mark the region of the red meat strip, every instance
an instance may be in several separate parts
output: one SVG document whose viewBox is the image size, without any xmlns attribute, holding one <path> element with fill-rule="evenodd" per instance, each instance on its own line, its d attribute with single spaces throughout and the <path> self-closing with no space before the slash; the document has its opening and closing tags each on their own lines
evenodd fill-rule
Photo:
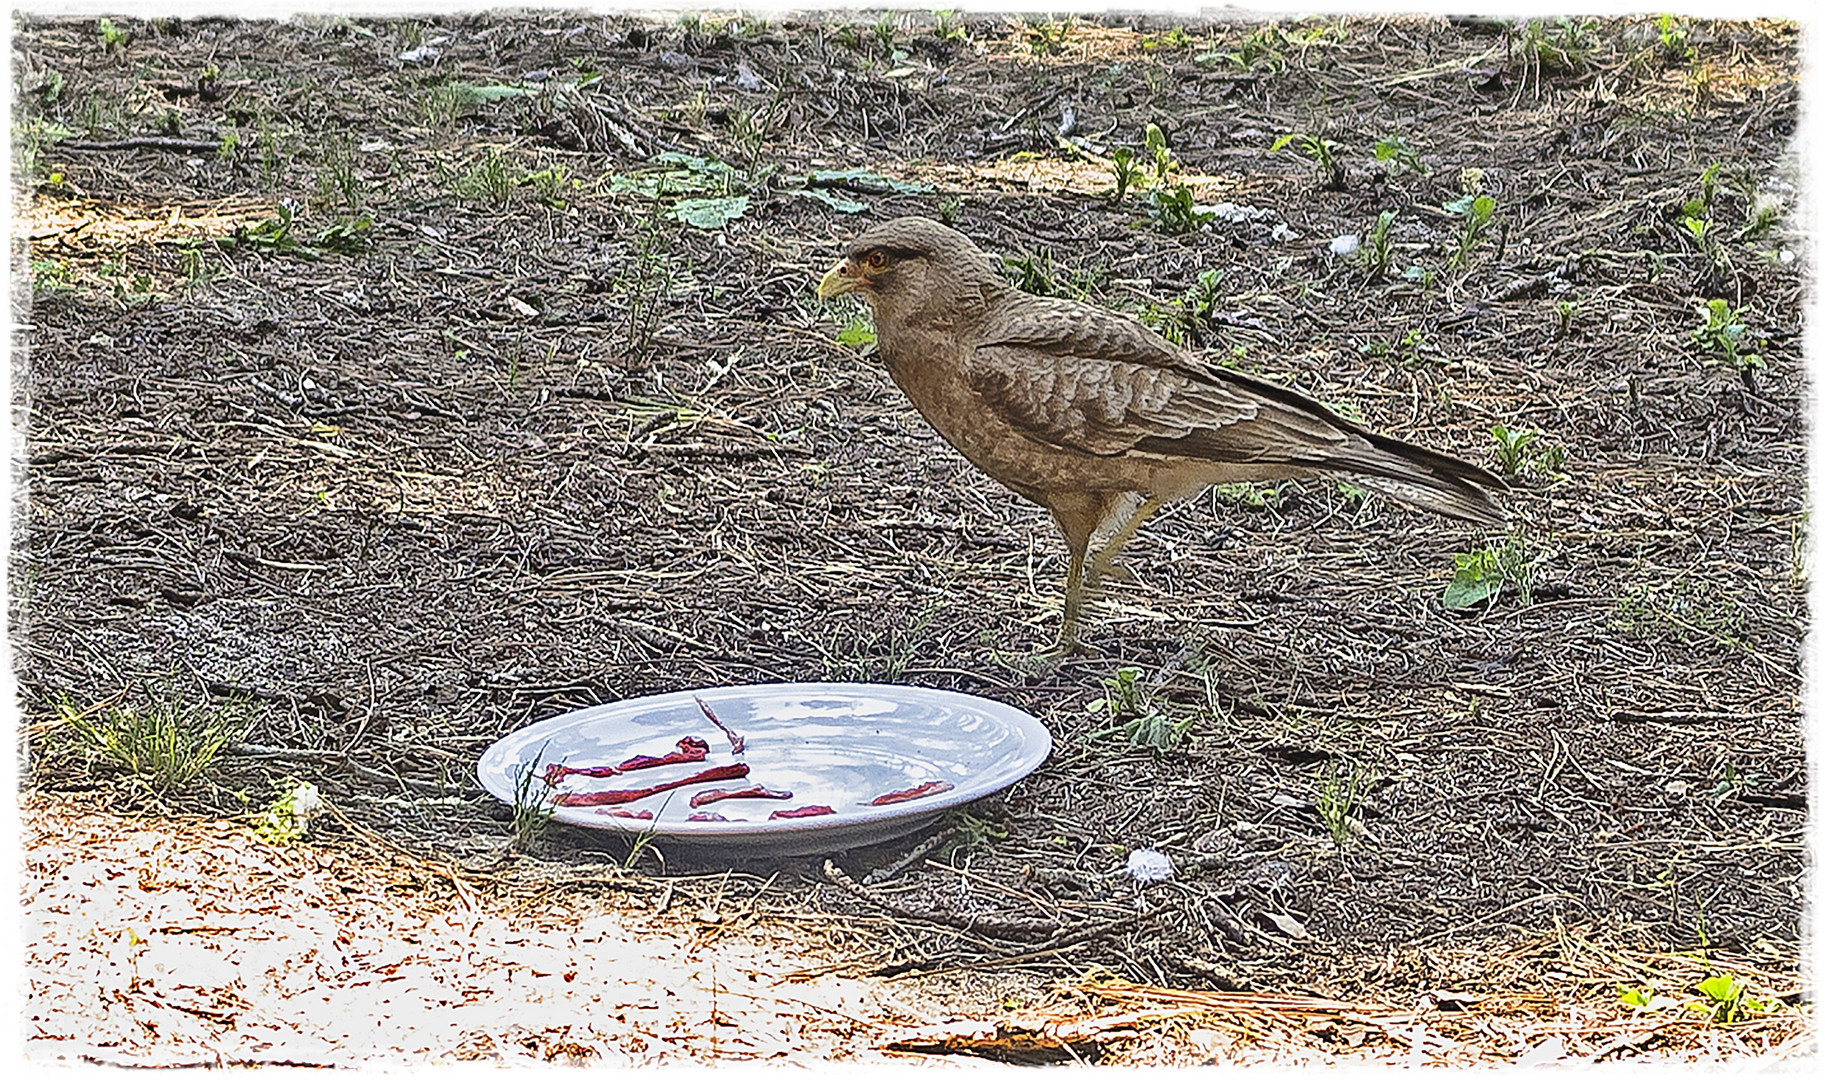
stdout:
<svg viewBox="0 0 1825 1080">
<path fill-rule="evenodd" d="M 597 811 L 613 817 L 642 820 L 652 820 L 654 816 L 651 810 L 628 811 L 630 810 Z"/>
<path fill-rule="evenodd" d="M 912 788 L 888 793 L 878 796 L 868 804 L 872 806 L 882 806 L 909 801 L 930 795 L 952 790 L 955 786 L 947 781 L 938 780 L 924 783 Z"/>
<path fill-rule="evenodd" d="M 568 776 L 577 775 L 596 777 L 608 777 L 631 771 L 673 764 L 696 763 L 706 760 L 709 747 L 707 742 L 695 736 L 687 736 L 677 741 L 677 750 L 660 757 L 638 755 L 613 766 L 599 766 L 575 768 L 559 764 L 548 765 L 543 779 L 548 786 L 555 786 Z"/>
<path fill-rule="evenodd" d="M 691 807 L 696 808 L 726 799 L 753 798 L 782 800 L 791 799 L 794 795 L 789 791 L 774 791 L 758 785 L 737 789 L 714 789 L 698 793 L 692 796 L 690 802 Z"/>
<path fill-rule="evenodd" d="M 692 822 L 727 822 L 729 819 L 719 813 L 711 812 L 705 812 L 691 814 L 686 820 Z"/>
<path fill-rule="evenodd" d="M 834 814 L 835 812 L 831 807 L 823 805 L 813 805 L 791 809 L 774 811 L 769 815 L 769 819 L 785 819 L 806 818 Z"/>
<path fill-rule="evenodd" d="M 695 784 L 746 778 L 750 767 L 743 762 L 731 765 L 715 766 L 686 778 L 639 789 L 560 794 L 555 798 L 556 805 L 577 806 L 616 805 L 634 801 L 658 793 Z"/>
<path fill-rule="evenodd" d="M 738 755 L 744 753 L 745 739 L 736 733 L 721 721 L 708 705 L 700 698 L 694 698 L 701 710 L 708 719 L 725 734 L 730 745 L 731 753 Z"/>
</svg>

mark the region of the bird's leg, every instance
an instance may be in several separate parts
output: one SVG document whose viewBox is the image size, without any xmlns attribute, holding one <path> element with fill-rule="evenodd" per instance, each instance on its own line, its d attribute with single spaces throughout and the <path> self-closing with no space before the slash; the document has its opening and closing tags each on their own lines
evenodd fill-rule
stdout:
<svg viewBox="0 0 1825 1080">
<path fill-rule="evenodd" d="M 1134 535 L 1145 521 L 1161 508 L 1168 499 L 1160 496 L 1150 496 L 1128 519 L 1121 528 L 1104 543 L 1090 562 L 1084 576 L 1085 587 L 1093 590 L 1099 586 L 1103 578 L 1116 574 L 1126 574 L 1126 571 L 1113 567 L 1113 561 L 1123 547 Z"/>
<path fill-rule="evenodd" d="M 1063 618 L 1059 639 L 1053 650 L 1061 656 L 1073 651 L 1077 648 L 1076 633 L 1082 607 L 1087 543 L 1082 545 L 1073 542 L 1064 587 Z"/>
<path fill-rule="evenodd" d="M 1069 551 L 1069 562 L 1064 586 L 1063 617 L 1059 640 L 1050 653 L 1054 658 L 1061 658 L 1078 649 L 1077 632 L 1084 601 L 1084 578 L 1089 543 L 1109 510 L 1103 493 L 1073 493 L 1051 500 L 1048 507 L 1065 538 Z"/>
</svg>

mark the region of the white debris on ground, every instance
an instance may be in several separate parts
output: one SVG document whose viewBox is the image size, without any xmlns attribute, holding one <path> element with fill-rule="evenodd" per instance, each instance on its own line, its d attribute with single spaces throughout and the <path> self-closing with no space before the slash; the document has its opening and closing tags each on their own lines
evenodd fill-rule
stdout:
<svg viewBox="0 0 1825 1080">
<path fill-rule="evenodd" d="M 1138 849 L 1130 852 L 1125 865 L 1125 872 L 1132 879 L 1143 884 L 1155 883 L 1171 879 L 1174 875 L 1174 867 L 1170 857 L 1156 849 Z"/>
<path fill-rule="evenodd" d="M 266 845 L 246 827 L 219 821 L 133 820 L 83 811 L 36 793 L 22 807 L 26 1058 L 34 1063 L 103 1063 L 143 1066 L 250 1064 L 370 1065 L 469 1060 L 619 1064 L 806 1056 L 882 1059 L 869 1035 L 880 1026 L 922 1020 L 891 1003 L 879 982 L 825 976 L 787 983 L 778 980 L 786 971 L 816 963 L 815 940 L 791 940 L 792 928 L 697 926 L 675 914 L 607 908 L 580 918 L 573 911 L 531 915 L 478 898 L 472 912 L 438 883 L 427 889 L 381 857 L 367 859 L 306 844 Z"/>
</svg>

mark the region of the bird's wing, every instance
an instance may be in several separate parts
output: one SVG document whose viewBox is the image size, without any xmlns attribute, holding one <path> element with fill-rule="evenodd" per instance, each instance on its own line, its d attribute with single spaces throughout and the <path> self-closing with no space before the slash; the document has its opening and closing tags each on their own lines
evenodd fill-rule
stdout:
<svg viewBox="0 0 1825 1080">
<path fill-rule="evenodd" d="M 1226 372 L 1204 372 L 1163 339 L 1132 320 L 1074 302 L 1021 296 L 1004 304 L 985 322 L 982 340 L 966 363 L 971 385 L 984 402 L 1029 437 L 1052 446 L 1105 456 L 1140 450 L 1235 462 L 1297 462 L 1319 457 L 1352 441 L 1346 423 L 1295 393 Z"/>
</svg>

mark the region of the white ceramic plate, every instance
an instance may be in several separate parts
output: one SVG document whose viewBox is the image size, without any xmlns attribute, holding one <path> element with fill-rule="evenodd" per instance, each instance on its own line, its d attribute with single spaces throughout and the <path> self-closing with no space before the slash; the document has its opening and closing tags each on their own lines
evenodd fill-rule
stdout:
<svg viewBox="0 0 1825 1080">
<path fill-rule="evenodd" d="M 691 785 L 613 806 L 556 806 L 553 816 L 565 824 L 656 836 L 660 840 L 770 855 L 826 853 L 877 843 L 917 830 L 947 810 L 1001 790 L 1033 771 L 1050 754 L 1051 737 L 1034 717 L 1001 703 L 954 692 L 884 684 L 792 683 L 709 688 L 620 701 L 560 715 L 515 732 L 491 746 L 480 759 L 478 776 L 488 792 L 512 804 L 520 773 L 533 768 L 532 796 L 643 788 L 688 777 L 710 767 L 745 762 L 751 770 L 746 778 Z M 697 736 L 710 744 L 705 761 L 635 770 L 611 777 L 566 776 L 554 790 L 540 778 L 553 763 L 576 768 L 616 764 L 636 755 L 664 756 L 685 736 Z M 793 793 L 791 800 L 729 799 L 692 809 L 689 797 L 702 790 L 754 786 Z M 891 805 L 872 806 L 871 799 L 933 781 L 949 782 L 951 789 Z M 746 744 L 739 756 L 696 704 L 700 697 Z M 798 819 L 769 819 L 772 811 L 826 805 L 833 814 Z M 729 821 L 687 821 L 693 813 L 720 812 Z M 651 821 L 614 816 L 615 810 L 652 812 Z"/>
</svg>

